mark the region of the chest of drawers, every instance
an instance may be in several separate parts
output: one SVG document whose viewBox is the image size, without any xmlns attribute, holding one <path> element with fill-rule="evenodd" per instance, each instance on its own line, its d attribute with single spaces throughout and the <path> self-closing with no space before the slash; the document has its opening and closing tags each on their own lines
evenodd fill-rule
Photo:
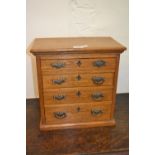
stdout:
<svg viewBox="0 0 155 155">
<path fill-rule="evenodd" d="M 40 104 L 40 112 L 41 116 L 40 127 L 41 130 L 50 130 L 70 128 L 80 128 L 89 127 L 106 126 L 115 125 L 114 113 L 115 107 L 115 101 L 117 81 L 118 70 L 119 62 L 120 55 L 126 48 L 119 43 L 110 37 L 80 37 L 78 38 L 39 38 L 34 41 L 31 51 L 36 57 L 37 69 L 38 77 L 38 81 Z"/>
</svg>

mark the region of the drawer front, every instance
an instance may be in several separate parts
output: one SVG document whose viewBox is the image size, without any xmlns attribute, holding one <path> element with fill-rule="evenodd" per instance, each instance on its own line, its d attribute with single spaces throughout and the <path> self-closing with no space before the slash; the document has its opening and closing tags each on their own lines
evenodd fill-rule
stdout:
<svg viewBox="0 0 155 155">
<path fill-rule="evenodd" d="M 111 106 L 110 102 L 104 104 L 98 103 L 82 104 L 70 105 L 72 104 L 65 106 L 60 106 L 46 107 L 45 109 L 46 123 L 49 124 L 59 124 L 72 123 L 89 122 L 102 121 L 109 120 L 110 118 Z"/>
<path fill-rule="evenodd" d="M 95 74 L 80 74 L 62 75 L 44 75 L 43 78 L 43 87 L 44 89 L 59 88 L 72 87 L 89 86 L 112 86 L 113 84 L 113 80 L 114 74 L 112 73 L 97 73 Z"/>
<path fill-rule="evenodd" d="M 78 88 L 72 88 L 54 89 L 52 91 L 52 89 L 47 92 L 44 92 L 44 104 L 47 105 L 55 105 L 55 104 L 59 105 L 66 104 L 83 103 L 100 102 L 107 101 L 111 101 L 112 99 L 112 89 L 105 89 L 101 87 L 80 87 Z"/>
<path fill-rule="evenodd" d="M 116 63 L 116 59 L 114 58 L 99 58 L 97 59 L 75 59 L 59 60 L 61 59 L 55 60 L 46 60 L 42 59 L 41 62 L 41 67 L 43 74 L 63 74 L 73 72 L 71 73 L 88 72 L 89 74 L 90 70 L 92 72 L 101 72 L 114 71 L 115 69 Z"/>
</svg>

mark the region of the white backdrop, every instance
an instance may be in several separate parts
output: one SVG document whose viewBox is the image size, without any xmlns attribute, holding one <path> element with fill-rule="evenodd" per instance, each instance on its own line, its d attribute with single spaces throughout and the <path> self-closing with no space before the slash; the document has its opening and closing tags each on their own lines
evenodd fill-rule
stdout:
<svg viewBox="0 0 155 155">
<path fill-rule="evenodd" d="M 128 24 L 129 26 L 128 19 L 128 0 L 27 0 L 27 35 L 26 42 L 27 46 L 26 69 L 26 98 L 34 98 L 38 97 L 37 84 L 36 70 L 35 61 L 35 57 L 29 54 L 29 49 L 34 38 L 39 37 L 57 37 L 62 36 L 60 37 L 79 36 L 111 36 L 118 41 L 124 45 L 128 48 Z M 117 93 L 124 93 L 129 92 L 129 77 L 128 50 L 121 55 L 118 82 L 118 86 Z"/>
</svg>

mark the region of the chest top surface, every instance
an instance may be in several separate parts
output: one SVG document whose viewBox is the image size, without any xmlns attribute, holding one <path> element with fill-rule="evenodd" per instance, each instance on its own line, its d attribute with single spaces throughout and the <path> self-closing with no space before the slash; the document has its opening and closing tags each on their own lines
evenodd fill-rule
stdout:
<svg viewBox="0 0 155 155">
<path fill-rule="evenodd" d="M 106 53 L 110 53 L 114 52 L 115 53 L 119 53 L 123 52 L 126 48 L 122 45 L 110 37 L 72 37 L 68 38 L 36 38 L 33 43 L 31 50 L 31 53 L 35 54 L 33 55 L 44 54 L 51 54 L 63 52 L 72 53 L 88 52 L 92 53 L 97 51 L 98 52 L 102 53 L 102 52 Z"/>
</svg>

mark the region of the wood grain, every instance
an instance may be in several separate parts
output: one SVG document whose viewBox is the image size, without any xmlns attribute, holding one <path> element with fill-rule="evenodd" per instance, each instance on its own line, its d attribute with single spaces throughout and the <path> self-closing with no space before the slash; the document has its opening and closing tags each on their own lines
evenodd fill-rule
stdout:
<svg viewBox="0 0 155 155">
<path fill-rule="evenodd" d="M 116 98 L 116 111 L 115 115 L 116 121 L 116 126 L 112 127 L 101 127 L 80 129 L 66 129 L 64 130 L 42 131 L 39 130 L 40 115 L 39 100 L 37 99 L 27 99 L 26 103 L 26 149 L 27 155 L 128 155 L 129 145 L 129 94 L 119 94 Z"/>
<path fill-rule="evenodd" d="M 44 102 L 45 106 L 48 105 L 59 105 L 68 104 L 83 103 L 96 102 L 111 101 L 112 99 L 112 89 L 107 89 L 100 87 L 80 87 L 76 88 L 67 88 L 55 89 L 51 89 L 48 91 L 44 92 Z M 102 96 L 97 98 L 93 98 L 93 95 L 97 93 L 104 95 Z M 56 97 L 62 96 L 62 99 L 57 99 Z"/>
<path fill-rule="evenodd" d="M 35 39 L 34 43 L 31 49 L 31 51 L 33 54 L 50 53 L 71 52 L 77 52 L 79 53 L 84 50 L 85 51 L 94 52 L 92 51 L 97 51 L 106 53 L 110 53 L 113 51 L 119 53 L 123 52 L 126 48 L 122 45 L 113 39 L 114 38 L 108 37 L 74 37 L 70 38 L 39 38 Z M 88 47 L 82 48 L 74 48 L 75 44 L 77 46 L 85 45 Z"/>
<path fill-rule="evenodd" d="M 118 75 L 119 65 L 120 55 L 117 55 L 116 62 L 117 65 L 116 66 L 114 75 L 114 79 L 113 84 L 115 87 L 113 89 L 113 97 L 112 102 L 113 100 L 112 104 L 111 115 L 111 119 L 114 119 L 115 106 L 116 98 L 117 84 Z"/>
<path fill-rule="evenodd" d="M 99 120 L 102 124 L 103 121 L 111 119 L 110 118 L 110 114 L 111 104 L 109 103 L 101 104 L 103 103 L 88 103 L 86 104 L 75 104 L 77 105 L 70 104 L 70 105 L 46 107 L 45 110 L 46 122 L 48 125 L 51 124 L 53 125 L 58 124 L 66 124 L 67 127 L 72 126 L 74 129 L 74 124 L 75 126 L 78 122 L 79 123 L 96 122 L 96 124 Z M 56 118 L 54 114 L 56 112 L 65 112 L 66 116 L 65 118 Z M 102 112 L 102 113 L 96 115 L 92 115 L 91 112 L 93 110 L 97 110 L 95 109 L 103 111 Z M 58 128 L 61 129 L 63 129 L 62 126 Z M 79 109 L 81 110 L 78 110 Z"/>
<path fill-rule="evenodd" d="M 103 57 L 96 59 L 64 59 L 46 60 L 42 60 L 41 63 L 41 67 L 43 74 L 51 74 L 51 75 L 55 74 L 78 73 L 89 73 L 98 72 L 96 73 L 103 72 L 109 72 L 113 71 L 114 72 L 115 67 L 116 63 L 116 59 L 114 58 L 101 58 Z M 94 63 L 98 61 L 102 61 L 106 64 L 100 67 L 94 66 Z M 63 64 L 64 66 L 60 68 L 53 67 L 54 64 Z"/>
<path fill-rule="evenodd" d="M 84 128 L 82 129 L 91 128 L 97 127 L 110 126 L 115 126 L 116 124 L 115 120 L 108 119 L 106 120 L 99 121 L 95 120 L 93 123 L 93 121 L 87 122 L 89 121 L 83 122 L 69 123 L 53 124 L 50 123 L 49 125 L 47 124 L 42 124 L 40 121 L 40 127 L 41 131 L 45 131 L 43 132 L 47 131 L 58 130 L 73 129 L 77 129 Z"/>
<path fill-rule="evenodd" d="M 80 53 L 75 53 L 77 54 L 73 53 L 75 54 L 70 53 L 64 54 L 55 54 L 57 53 L 53 54 L 55 53 L 51 54 L 50 53 L 48 54 L 41 54 L 39 55 L 42 61 L 43 60 L 55 60 L 55 59 L 59 60 L 64 59 L 69 59 L 67 60 L 72 59 L 93 59 L 91 58 L 95 59 L 94 58 L 98 59 L 103 58 L 103 59 L 108 58 L 117 58 L 115 57 L 119 54 L 117 52 L 116 54 L 114 50 L 113 53 L 107 54 L 109 53 L 101 53 L 100 51 L 100 53 L 96 51 L 96 52 L 89 54 L 91 53 L 84 53 L 86 52 Z"/>
<path fill-rule="evenodd" d="M 40 101 L 41 115 L 40 129 L 43 130 L 65 129 L 68 128 L 81 128 L 111 125 L 115 124 L 114 116 L 115 104 L 115 98 L 116 94 L 119 60 L 120 55 L 126 48 L 119 43 L 110 37 L 81 37 L 77 38 L 46 38 L 36 39 L 31 49 L 32 53 L 37 56 L 37 62 L 38 80 Z M 102 115 L 97 115 L 99 117 L 92 117 L 92 108 L 97 108 L 97 110 L 94 110 L 96 115 L 98 110 L 100 111 L 104 111 L 104 113 L 99 113 Z M 74 110 L 77 109 L 79 108 L 78 112 Z M 63 116 L 64 118 L 60 120 Z M 57 115 L 54 113 L 57 112 Z"/>
<path fill-rule="evenodd" d="M 36 58 L 37 68 L 38 86 L 39 90 L 40 104 L 41 118 L 41 123 L 44 124 L 45 122 L 45 118 L 44 107 L 44 103 L 43 88 L 43 83 L 42 76 L 41 67 L 40 58 L 38 55 Z"/>
<path fill-rule="evenodd" d="M 69 74 L 71 75 L 67 74 L 57 75 L 58 74 L 54 75 L 49 75 L 43 76 L 43 88 L 45 92 L 47 90 L 45 89 L 62 88 L 79 87 L 84 86 L 111 86 L 111 87 L 113 86 L 113 82 L 114 74 L 112 73 L 97 73 L 93 74 Z M 94 83 L 92 79 L 94 77 L 100 77 L 104 79 L 104 82 L 100 84 L 98 84 Z M 54 80 L 64 80 L 64 82 L 60 84 L 58 84 L 54 83 Z M 77 80 L 78 75 L 79 76 L 82 78 L 79 80 Z"/>
</svg>

